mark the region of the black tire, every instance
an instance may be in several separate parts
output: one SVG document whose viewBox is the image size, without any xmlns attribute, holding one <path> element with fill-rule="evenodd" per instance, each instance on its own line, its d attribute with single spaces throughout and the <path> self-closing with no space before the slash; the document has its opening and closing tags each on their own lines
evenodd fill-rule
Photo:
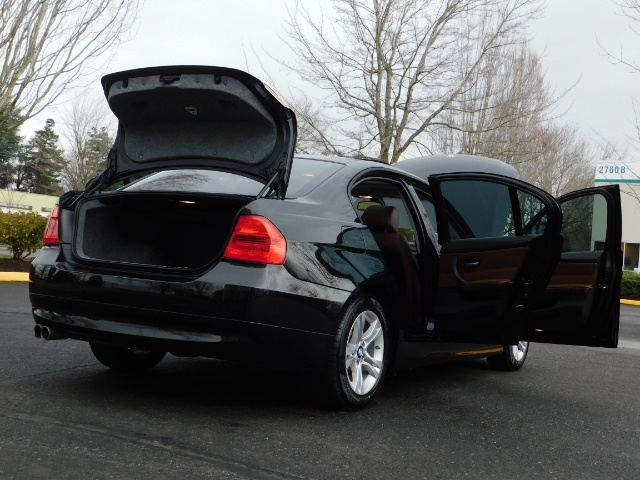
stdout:
<svg viewBox="0 0 640 480">
<path fill-rule="evenodd" d="M 529 346 L 529 342 L 522 341 L 515 345 L 506 345 L 503 347 L 503 351 L 500 355 L 496 356 L 487 357 L 487 360 L 491 368 L 504 371 L 517 371 L 523 366 L 527 357 Z M 520 351 L 516 352 L 516 347 Z"/>
<path fill-rule="evenodd" d="M 153 351 L 133 349 L 94 343 L 90 343 L 90 347 L 94 355 L 99 362 L 105 366 L 119 372 L 129 372 L 129 373 L 146 371 L 158 364 L 165 356 L 166 352 Z"/>
<path fill-rule="evenodd" d="M 330 351 L 326 378 L 328 399 L 332 405 L 341 409 L 354 410 L 362 408 L 372 401 L 381 388 L 390 358 L 391 346 L 387 320 L 381 305 L 376 301 L 368 297 L 360 297 L 349 306 L 344 314 L 339 326 L 334 344 Z M 357 320 L 362 328 L 353 327 Z M 347 345 L 352 351 L 348 357 Z M 349 359 L 350 367 L 346 367 Z M 359 329 L 363 335 L 358 334 Z M 378 326 L 374 325 L 377 320 Z"/>
</svg>

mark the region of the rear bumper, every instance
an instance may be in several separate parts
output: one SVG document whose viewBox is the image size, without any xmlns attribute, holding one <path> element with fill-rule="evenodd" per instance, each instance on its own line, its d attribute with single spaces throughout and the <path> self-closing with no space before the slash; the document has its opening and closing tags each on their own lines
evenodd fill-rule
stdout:
<svg viewBox="0 0 640 480">
<path fill-rule="evenodd" d="M 35 259 L 30 274 L 30 297 L 36 322 L 72 339 L 146 349 L 163 350 L 182 356 L 203 356 L 266 364 L 273 366 L 324 370 L 328 351 L 334 339 L 343 308 L 350 296 L 349 292 L 303 282 L 293 277 L 281 266 L 256 266 L 239 263 L 222 262 L 197 280 L 177 282 L 122 276 L 71 269 L 67 263 L 56 263 L 49 257 L 56 253 L 52 249 Z"/>
<path fill-rule="evenodd" d="M 140 321 L 133 323 L 126 321 L 57 313 L 51 310 L 33 309 L 35 323 L 47 326 L 61 336 L 77 340 L 149 350 L 166 351 L 178 356 L 198 356 L 230 360 L 264 365 L 273 367 L 312 370 L 324 370 L 327 355 L 333 339 L 331 335 L 320 334 L 257 324 L 241 327 L 225 327 L 206 319 L 188 322 L 192 327 L 200 323 L 200 329 L 168 328 L 161 323 L 143 325 Z M 140 314 L 139 319 L 146 318 Z"/>
</svg>

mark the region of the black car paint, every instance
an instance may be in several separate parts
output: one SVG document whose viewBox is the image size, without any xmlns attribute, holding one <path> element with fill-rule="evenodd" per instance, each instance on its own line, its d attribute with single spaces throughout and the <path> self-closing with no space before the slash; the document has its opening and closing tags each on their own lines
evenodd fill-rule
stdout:
<svg viewBox="0 0 640 480">
<path fill-rule="evenodd" d="M 30 290 L 37 337 L 57 339 L 70 338 L 117 347 L 101 349 L 132 357 L 121 347 L 257 363 L 270 366 L 322 370 L 327 390 L 343 408 L 359 408 L 373 398 L 390 363 L 401 368 L 422 360 L 463 355 L 488 356 L 502 354 L 502 346 L 460 345 L 440 340 L 512 345 L 522 338 L 522 320 L 544 292 L 558 262 L 561 222 L 560 205 L 547 193 L 512 179 L 518 173 L 497 160 L 460 155 L 453 162 L 443 157 L 425 165 L 422 158 L 408 162 L 408 172 L 378 162 L 323 158 L 312 159 L 341 166 L 335 172 L 303 171 L 301 187 L 288 192 L 296 137 L 296 116 L 271 90 L 245 72 L 217 67 L 180 66 L 134 70 L 105 76 L 102 82 L 109 105 L 119 120 L 118 133 L 104 172 L 83 191 L 64 194 L 59 203 L 59 244 L 45 247 L 32 264 Z M 173 170 L 165 179 L 184 170 L 209 170 L 248 177 L 265 185 L 255 197 L 220 180 L 207 187 L 180 189 L 180 183 L 144 188 L 155 180 L 152 172 Z M 519 193 L 536 190 L 532 197 L 545 206 L 547 224 L 526 236 Z M 252 259 L 266 243 L 260 228 L 278 245 L 278 256 L 263 258 L 277 264 L 259 264 L 227 258 Z M 453 170 L 466 178 L 451 199 L 439 187 L 439 180 Z M 361 392 L 364 372 L 350 367 L 373 358 L 367 382 L 375 377 L 374 389 Z M 608 241 L 605 261 L 597 265 L 618 270 L 615 242 Z M 376 340 L 375 349 L 365 355 L 365 323 Z M 488 184 L 508 192 L 507 197 L 487 193 Z M 119 364 L 95 354 L 99 361 L 110 368 L 120 368 Z M 127 181 L 140 179 L 141 188 L 127 192 Z M 601 296 L 608 307 L 616 292 L 612 289 Z M 454 203 L 461 207 L 451 222 L 446 221 Z M 610 322 L 601 333 L 617 337 Z M 234 256 L 237 244 L 244 245 L 246 255 Z M 503 211 L 509 214 L 495 231 L 496 221 Z M 458 270 L 474 269 L 465 281 Z M 582 281 L 589 292 L 600 285 Z M 619 228 L 619 211 L 611 215 Z M 283 236 L 289 251 L 282 256 Z M 435 212 L 437 226 L 427 217 Z M 353 338 L 362 345 L 353 351 Z M 584 300 L 585 311 L 594 306 Z"/>
<path fill-rule="evenodd" d="M 178 355 L 195 355 L 265 363 L 283 367 L 324 369 L 328 350 L 344 310 L 356 296 L 366 293 L 381 302 L 391 322 L 396 366 L 415 365 L 417 360 L 468 355 L 486 356 L 500 353 L 502 347 L 449 343 L 403 324 L 403 292 L 399 291 L 369 230 L 360 222 L 349 193 L 354 185 L 365 179 L 378 178 L 392 179 L 400 184 L 412 211 L 425 288 L 424 297 L 428 309 L 436 295 L 438 247 L 413 186 L 429 193 L 430 187 L 420 178 L 381 163 L 332 159 L 344 166 L 300 197 L 286 199 L 260 198 L 250 201 L 238 214 L 262 215 L 270 219 L 287 239 L 288 251 L 284 265 L 258 265 L 217 259 L 202 271 L 190 271 L 171 274 L 134 265 L 111 265 L 77 260 L 72 251 L 74 220 L 73 204 L 60 212 L 60 246 L 46 247 L 32 264 L 30 292 L 36 321 L 72 338 L 142 348 L 167 350 Z"/>
<path fill-rule="evenodd" d="M 319 369 L 325 368 L 326 352 L 345 308 L 354 297 L 366 292 L 382 303 L 395 327 L 392 333 L 396 343 L 396 366 L 415 365 L 415 358 L 449 357 L 478 346 L 443 344 L 404 328 L 402 321 L 402 292 L 395 290 L 395 283 L 370 232 L 359 220 L 348 194 L 352 185 L 366 178 L 388 178 L 401 182 L 416 211 L 419 202 L 410 185 L 417 184 L 428 189 L 420 179 L 383 164 L 367 161 L 342 161 L 343 167 L 303 197 L 281 200 L 260 198 L 246 205 L 239 214 L 253 214 L 268 217 L 287 238 L 288 249 L 285 265 L 260 266 L 217 259 L 214 265 L 203 273 L 166 275 L 133 266 L 112 266 L 80 261 L 72 253 L 73 210 L 62 209 L 60 215 L 61 247 L 46 247 L 32 265 L 30 292 L 36 321 L 76 339 L 143 348 L 167 350 L 178 355 L 195 355 L 265 363 L 266 357 L 273 366 Z M 415 220 L 421 247 L 435 251 L 423 219 Z"/>
<path fill-rule="evenodd" d="M 72 254 L 74 210 L 60 209 L 60 246 L 46 247 L 32 264 L 30 291 L 36 322 L 76 339 L 143 348 L 167 350 L 178 355 L 196 355 L 264 363 L 267 357 L 272 365 L 323 369 L 328 344 L 335 334 L 341 314 L 354 296 L 365 292 L 379 298 L 396 328 L 394 339 L 433 345 L 426 336 L 404 335 L 402 320 L 402 292 L 395 290 L 395 283 L 369 230 L 361 224 L 348 195 L 351 186 L 364 178 L 380 177 L 397 179 L 405 185 L 407 195 L 412 196 L 410 184 L 422 183 L 420 179 L 382 164 L 365 161 L 343 161 L 345 166 L 304 197 L 282 200 L 260 198 L 251 202 L 238 214 L 253 214 L 268 217 L 287 238 L 288 250 L 285 265 L 258 265 L 217 259 L 205 272 L 172 275 L 131 265 L 116 266 L 80 261 Z M 448 356 L 469 347 L 439 346 L 432 349 L 402 347 L 400 342 L 398 365 L 410 364 L 409 357 Z M 425 224 L 417 218 L 420 239 L 427 239 Z M 411 196 L 414 207 L 420 202 Z"/>
</svg>

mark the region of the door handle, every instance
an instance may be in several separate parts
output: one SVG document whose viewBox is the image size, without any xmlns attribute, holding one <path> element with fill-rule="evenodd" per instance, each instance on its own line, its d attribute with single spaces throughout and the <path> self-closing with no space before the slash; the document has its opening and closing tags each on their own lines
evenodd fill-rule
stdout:
<svg viewBox="0 0 640 480">
<path fill-rule="evenodd" d="M 464 279 L 459 271 L 458 262 L 458 257 L 453 255 L 452 260 L 452 269 L 454 276 L 458 282 L 462 286 L 471 284 L 471 283 Z M 473 269 L 479 267 L 481 261 L 471 258 L 463 261 L 463 268 Z"/>
<path fill-rule="evenodd" d="M 461 276 L 459 271 L 458 270 L 458 259 L 455 255 L 452 258 L 452 269 L 454 276 L 461 286 L 462 285 L 468 285 L 469 283 Z"/>
</svg>

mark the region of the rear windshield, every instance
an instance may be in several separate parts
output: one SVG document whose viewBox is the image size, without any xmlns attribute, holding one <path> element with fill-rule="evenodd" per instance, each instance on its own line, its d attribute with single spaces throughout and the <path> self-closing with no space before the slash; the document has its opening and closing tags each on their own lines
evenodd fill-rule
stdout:
<svg viewBox="0 0 640 480">
<path fill-rule="evenodd" d="M 258 194 L 265 185 L 260 182 L 235 173 L 200 169 L 185 169 L 183 170 L 169 170 L 154 173 L 120 188 L 121 191 L 168 191 L 202 193 L 216 193 L 254 196 Z M 308 192 L 344 165 L 339 163 L 328 161 L 303 158 L 294 158 L 286 197 L 293 198 L 304 192 Z"/>
</svg>

